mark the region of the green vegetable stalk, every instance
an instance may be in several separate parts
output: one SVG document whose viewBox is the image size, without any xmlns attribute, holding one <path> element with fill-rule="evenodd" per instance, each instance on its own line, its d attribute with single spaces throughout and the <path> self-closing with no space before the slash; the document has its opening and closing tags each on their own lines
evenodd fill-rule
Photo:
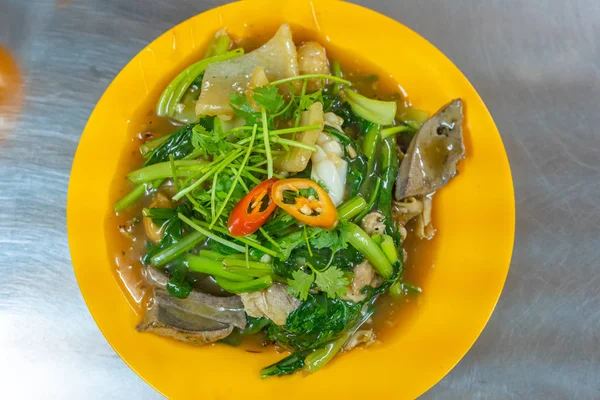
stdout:
<svg viewBox="0 0 600 400">
<path fill-rule="evenodd" d="M 160 137 L 147 142 L 140 145 L 140 151 L 143 157 L 146 158 L 150 156 L 151 152 L 160 146 L 168 140 L 170 139 L 173 134 L 173 133 L 173 132 Z"/>
<path fill-rule="evenodd" d="M 304 366 L 304 360 L 306 356 L 310 352 L 296 352 L 283 359 L 276 363 L 262 369 L 261 374 L 261 378 L 265 378 L 271 376 L 279 376 L 288 375 L 293 373 L 303 368 Z"/>
<path fill-rule="evenodd" d="M 393 187 L 397 178 L 399 164 L 395 138 L 394 136 L 384 139 L 382 144 L 383 158 L 383 163 L 382 168 L 383 172 L 381 190 L 378 203 L 378 207 L 385 219 L 386 228 L 386 232 L 393 236 L 395 231 L 392 215 Z"/>
<path fill-rule="evenodd" d="M 228 35 L 224 32 L 220 30 L 210 42 L 205 55 L 205 59 L 215 56 L 224 54 L 228 51 L 231 46 L 232 41 Z"/>
<path fill-rule="evenodd" d="M 156 254 L 151 259 L 151 264 L 157 267 L 162 266 L 172 261 L 186 253 L 207 238 L 205 235 L 199 232 L 193 232 L 188 235 L 178 242 Z"/>
<path fill-rule="evenodd" d="M 338 207 L 338 215 L 340 220 L 350 220 L 361 213 L 367 206 L 365 199 L 359 196 L 356 196 L 345 202 Z"/>
<path fill-rule="evenodd" d="M 388 235 L 384 235 L 381 243 L 380 244 L 382 250 L 392 265 L 398 261 L 398 255 L 396 247 L 392 237 Z"/>
<path fill-rule="evenodd" d="M 251 280 L 251 278 L 245 275 L 238 274 L 225 270 L 222 262 L 199 256 L 188 255 L 185 260 L 190 270 L 193 271 L 206 274 L 225 279 L 235 282 L 241 282 Z"/>
<path fill-rule="evenodd" d="M 130 181 L 134 183 L 143 183 L 151 181 L 173 177 L 173 171 L 171 162 L 167 161 L 147 166 L 134 171 L 128 174 L 127 176 Z M 178 160 L 173 162 L 176 168 L 176 173 L 178 177 L 187 177 L 206 167 L 207 162 L 203 160 Z"/>
<path fill-rule="evenodd" d="M 226 279 L 219 277 L 215 277 L 216 282 L 220 287 L 229 292 L 239 294 L 239 293 L 250 292 L 261 290 L 266 288 L 272 285 L 273 281 L 272 277 L 268 275 L 262 277 L 251 280 L 240 282 L 236 282 Z"/>
<path fill-rule="evenodd" d="M 245 260 L 245 256 L 242 254 L 234 254 L 226 255 L 218 253 L 218 252 L 206 249 L 202 249 L 198 251 L 198 255 L 203 257 L 221 261 L 225 259 L 225 258 L 232 259 L 234 258 L 237 259 Z"/>
<path fill-rule="evenodd" d="M 393 124 L 397 109 L 397 105 L 395 101 L 382 101 L 368 98 L 360 94 L 349 89 L 345 89 L 346 100 L 350 105 L 354 113 L 368 121 L 382 125 L 389 125 Z"/>
<path fill-rule="evenodd" d="M 347 221 L 346 228 L 348 233 L 347 238 L 349 244 L 362 253 L 382 277 L 389 278 L 393 273 L 393 267 L 386 256 L 381 249 L 360 227 L 353 223 Z"/>
<path fill-rule="evenodd" d="M 304 361 L 304 368 L 307 372 L 312 373 L 316 372 L 328 363 L 341 349 L 346 342 L 371 316 L 374 312 L 374 308 L 373 304 L 375 297 L 365 304 L 356 318 L 348 325 L 337 339 L 317 349 L 313 352 L 307 355 Z"/>
<path fill-rule="evenodd" d="M 363 140 L 362 145 L 363 152 L 369 160 L 373 159 L 380 140 L 381 125 L 374 124 L 370 124 L 365 131 Z"/>
<path fill-rule="evenodd" d="M 121 212 L 135 203 L 148 191 L 152 189 L 157 188 L 162 184 L 163 180 L 164 179 L 160 178 L 150 183 L 143 183 L 138 185 L 130 192 L 114 204 L 114 212 Z"/>
</svg>

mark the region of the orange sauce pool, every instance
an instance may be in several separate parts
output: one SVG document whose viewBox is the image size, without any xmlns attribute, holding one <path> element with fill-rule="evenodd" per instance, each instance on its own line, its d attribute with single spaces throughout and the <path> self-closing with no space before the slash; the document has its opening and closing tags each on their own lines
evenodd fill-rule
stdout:
<svg viewBox="0 0 600 400">
<path fill-rule="evenodd" d="M 114 270 L 123 291 L 127 292 L 130 305 L 141 318 L 149 300 L 149 291 L 141 276 L 141 258 L 144 254 L 146 247 L 143 225 L 141 221 L 141 209 L 150 203 L 147 197 L 134 206 L 116 215 L 111 209 L 106 218 L 107 241 L 109 256 L 116 261 Z M 131 119 L 127 133 L 130 138 L 130 145 L 121 156 L 118 170 L 109 193 L 112 205 L 132 189 L 126 178 L 127 173 L 140 167 L 144 161 L 139 151 L 139 146 L 146 141 L 173 131 L 179 127 L 155 114 L 155 108 L 163 87 L 146 98 L 146 102 Z M 308 40 L 317 40 L 326 47 L 329 60 L 339 60 L 345 78 L 351 80 L 354 87 L 366 96 L 397 100 L 399 107 L 409 108 L 410 104 L 404 95 L 401 87 L 375 66 L 346 51 L 342 51 L 321 41 L 310 32 L 293 28 L 295 43 L 300 44 Z M 378 339 L 383 341 L 397 329 L 417 310 L 418 296 L 409 295 L 396 299 L 384 294 L 377 302 L 373 323 Z M 418 240 L 411 234 L 409 226 L 409 235 L 403 246 L 409 257 L 405 265 L 405 281 L 421 286 L 433 264 L 431 252 L 426 250 L 435 244 L 435 237 L 429 241 Z M 267 41 L 275 30 L 264 30 L 253 36 L 252 40 L 243 39 L 236 42 L 248 52 Z M 250 343 L 249 351 L 256 351 L 256 347 Z M 198 60 L 202 58 L 204 51 L 197 53 Z"/>
</svg>

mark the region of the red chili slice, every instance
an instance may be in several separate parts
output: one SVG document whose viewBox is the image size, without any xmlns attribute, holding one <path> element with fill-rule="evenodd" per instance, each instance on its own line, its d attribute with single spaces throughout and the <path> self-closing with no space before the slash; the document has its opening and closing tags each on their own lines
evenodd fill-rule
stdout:
<svg viewBox="0 0 600 400">
<path fill-rule="evenodd" d="M 271 178 L 264 181 L 255 187 L 243 198 L 238 202 L 232 211 L 228 223 L 228 230 L 234 236 L 246 236 L 251 234 L 258 230 L 265 222 L 278 205 L 272 199 L 270 194 L 272 185 L 279 179 Z M 269 201 L 265 207 L 265 200 Z"/>
</svg>

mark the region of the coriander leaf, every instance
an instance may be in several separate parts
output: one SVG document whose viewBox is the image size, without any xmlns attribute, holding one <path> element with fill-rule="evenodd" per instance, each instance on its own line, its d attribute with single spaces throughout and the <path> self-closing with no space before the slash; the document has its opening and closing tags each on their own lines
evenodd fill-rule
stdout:
<svg viewBox="0 0 600 400">
<path fill-rule="evenodd" d="M 315 92 L 310 94 L 306 94 L 302 96 L 300 96 L 298 108 L 302 110 L 303 111 L 308 109 L 313 103 L 318 102 L 323 102 L 322 92 L 323 91 L 319 90 Z"/>
<path fill-rule="evenodd" d="M 289 284 L 288 292 L 298 298 L 299 300 L 304 301 L 307 299 L 311 286 L 314 280 L 314 274 L 307 274 L 301 270 L 297 270 L 292 273 L 293 279 L 288 279 L 288 286 Z"/>
<path fill-rule="evenodd" d="M 296 223 L 298 221 L 293 217 L 286 213 L 279 207 L 275 213 L 279 212 L 279 215 L 275 214 L 273 215 L 278 215 L 272 219 L 263 226 L 263 228 L 268 234 L 273 235 L 280 235 L 283 231 Z"/>
<path fill-rule="evenodd" d="M 319 91 L 309 94 L 302 95 L 297 98 L 297 103 L 298 105 L 294 112 L 294 118 L 298 118 L 300 113 L 308 109 L 313 103 L 318 102 L 323 102 L 322 93 L 320 89 Z"/>
<path fill-rule="evenodd" d="M 210 134 L 202 125 L 196 125 L 192 130 L 192 136 L 191 141 L 194 148 L 202 151 L 202 156 L 215 155 L 229 151 L 231 147 L 230 143 L 220 138 L 218 134 Z"/>
<path fill-rule="evenodd" d="M 347 235 L 344 223 L 340 223 L 335 229 L 328 231 L 324 229 L 320 228 L 313 228 L 313 236 L 311 240 L 311 245 L 317 249 L 327 248 L 331 249 L 334 253 L 342 249 L 348 248 L 346 237 Z"/>
<path fill-rule="evenodd" d="M 287 260 L 294 249 L 304 243 L 304 236 L 302 231 L 297 231 L 276 240 L 280 248 L 280 253 L 279 258 L 283 261 Z"/>
<path fill-rule="evenodd" d="M 338 242 L 339 236 L 336 230 L 328 231 L 324 229 L 320 229 L 316 230 L 317 234 L 311 239 L 311 245 L 317 249 L 327 248 L 331 248 Z"/>
<path fill-rule="evenodd" d="M 279 94 L 276 86 L 266 85 L 254 89 L 252 98 L 255 104 L 259 107 L 264 107 L 268 113 L 274 114 L 278 112 L 285 104 L 283 96 Z"/>
<path fill-rule="evenodd" d="M 234 92 L 230 96 L 229 104 L 237 116 L 245 120 L 247 125 L 251 126 L 251 125 L 255 124 L 260 117 L 260 113 L 256 112 L 250 103 L 249 99 L 245 94 L 241 94 Z"/>
<path fill-rule="evenodd" d="M 331 265 L 329 268 L 322 272 L 316 271 L 315 283 L 319 289 L 326 293 L 329 298 L 341 297 L 346 294 L 346 287 L 349 283 L 348 279 L 344 275 L 343 271 Z"/>
</svg>

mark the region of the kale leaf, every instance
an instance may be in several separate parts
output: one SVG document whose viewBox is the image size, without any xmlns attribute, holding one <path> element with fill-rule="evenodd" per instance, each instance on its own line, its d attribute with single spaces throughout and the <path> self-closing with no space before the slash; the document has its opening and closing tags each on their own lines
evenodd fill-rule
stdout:
<svg viewBox="0 0 600 400">
<path fill-rule="evenodd" d="M 309 294 L 307 300 L 297 309 L 289 315 L 284 326 L 272 324 L 268 326 L 267 333 L 268 338 L 297 351 L 302 351 L 316 348 L 337 338 L 347 325 L 360 311 L 361 305 L 339 299 L 331 299 L 324 295 L 315 295 Z"/>
<path fill-rule="evenodd" d="M 214 119 L 211 117 L 206 117 L 201 119 L 196 123 L 189 124 L 179 129 L 170 135 L 169 139 L 154 150 L 152 152 L 144 164 L 146 166 L 162 162 L 169 161 L 169 157 L 172 153 L 174 159 L 178 160 L 183 158 L 192 152 L 195 148 L 192 141 L 194 127 L 198 125 L 202 126 L 205 130 L 209 131 L 213 130 Z"/>
</svg>

